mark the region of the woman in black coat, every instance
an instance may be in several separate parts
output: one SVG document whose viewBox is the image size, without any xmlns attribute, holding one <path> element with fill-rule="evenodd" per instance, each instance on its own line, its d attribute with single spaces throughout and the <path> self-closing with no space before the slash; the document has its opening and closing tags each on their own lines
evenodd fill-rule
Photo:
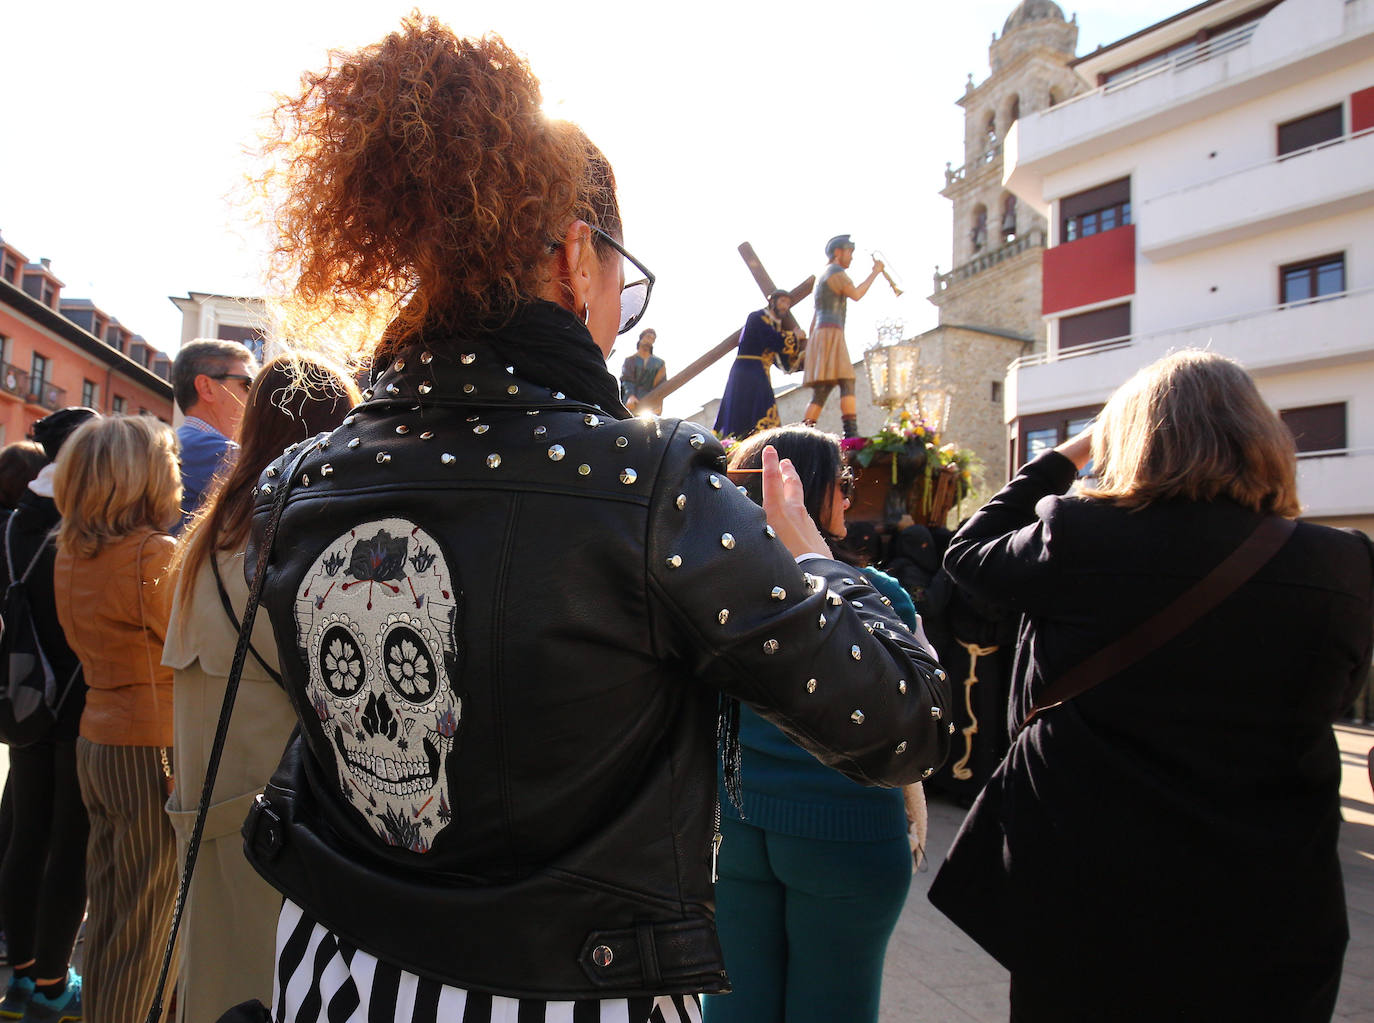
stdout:
<svg viewBox="0 0 1374 1023">
<path fill-rule="evenodd" d="M 1011 969 L 1012 1020 L 1329 1019 L 1335 1003 L 1348 933 L 1338 851 L 1340 762 L 1330 726 L 1369 668 L 1374 617 L 1374 545 L 1360 533 L 1300 522 L 1276 553 L 1226 598 L 1149 652 L 1125 659 L 1092 690 L 1033 715 L 969 815 L 930 898 Z M 976 594 L 1023 612 L 1009 711 L 1013 734 L 1045 700 L 1045 687 L 1167 606 L 1235 550 L 1267 518 L 1298 515 L 1292 440 L 1239 365 L 1214 354 L 1190 351 L 1173 354 L 1138 373 L 1111 397 L 1095 428 L 1032 461 L 954 537 L 945 561 L 953 579 Z M 1090 456 L 1099 485 L 1066 495 Z"/>
</svg>

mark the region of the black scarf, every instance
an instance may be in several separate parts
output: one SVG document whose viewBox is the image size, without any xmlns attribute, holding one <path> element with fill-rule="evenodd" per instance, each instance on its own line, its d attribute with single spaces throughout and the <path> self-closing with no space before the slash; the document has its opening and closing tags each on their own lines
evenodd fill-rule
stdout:
<svg viewBox="0 0 1374 1023">
<path fill-rule="evenodd" d="M 488 344 L 528 382 L 565 393 L 569 398 L 598 407 L 607 415 L 617 419 L 627 419 L 632 417 L 621 401 L 618 382 L 607 369 L 604 356 L 593 340 L 586 326 L 569 311 L 554 303 L 543 300 L 535 300 L 521 305 L 510 317 L 470 332 L 468 338 Z M 429 344 L 438 349 L 450 347 L 454 342 L 454 332 L 432 328 L 422 332 L 416 341 Z"/>
</svg>

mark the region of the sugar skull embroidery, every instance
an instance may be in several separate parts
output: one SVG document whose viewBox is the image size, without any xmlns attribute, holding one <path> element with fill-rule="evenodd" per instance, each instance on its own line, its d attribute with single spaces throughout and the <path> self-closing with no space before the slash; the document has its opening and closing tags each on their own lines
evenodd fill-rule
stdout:
<svg viewBox="0 0 1374 1023">
<path fill-rule="evenodd" d="M 306 693 L 330 744 L 342 793 L 387 844 L 425 853 L 453 818 L 446 770 L 461 720 L 462 704 L 452 686 L 460 655 L 456 644 L 459 590 L 436 540 L 412 522 L 394 517 L 361 524 L 333 542 L 315 559 L 296 597 L 297 640 L 309 671 Z"/>
</svg>

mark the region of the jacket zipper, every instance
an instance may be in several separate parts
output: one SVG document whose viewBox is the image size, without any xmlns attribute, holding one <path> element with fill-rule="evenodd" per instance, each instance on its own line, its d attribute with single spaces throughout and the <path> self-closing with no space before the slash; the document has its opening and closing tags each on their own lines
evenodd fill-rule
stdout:
<svg viewBox="0 0 1374 1023">
<path fill-rule="evenodd" d="M 724 838 L 721 833 L 722 821 L 722 813 L 719 795 L 717 795 L 714 813 L 714 835 L 712 840 L 711 859 L 712 864 L 711 879 L 714 885 L 718 880 L 718 854 Z"/>
</svg>

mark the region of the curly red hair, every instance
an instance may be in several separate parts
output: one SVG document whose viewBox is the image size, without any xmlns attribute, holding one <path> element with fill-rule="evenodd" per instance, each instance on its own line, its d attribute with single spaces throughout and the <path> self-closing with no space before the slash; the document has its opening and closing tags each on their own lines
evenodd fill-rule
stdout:
<svg viewBox="0 0 1374 1023">
<path fill-rule="evenodd" d="M 612 170 L 602 154 L 575 125 L 544 117 L 539 84 L 526 62 L 497 35 L 460 39 L 444 24 L 414 12 L 380 42 L 351 53 L 334 51 L 324 72 L 304 74 L 300 94 L 280 100 L 264 151 L 280 160 L 261 180 L 268 191 L 279 192 L 274 269 L 293 283 L 293 300 L 324 319 L 370 310 L 393 322 L 377 356 L 422 326 L 470 324 L 504 316 L 538 292 L 541 265 L 568 225 L 580 218 L 618 237 L 621 231 Z"/>
</svg>

